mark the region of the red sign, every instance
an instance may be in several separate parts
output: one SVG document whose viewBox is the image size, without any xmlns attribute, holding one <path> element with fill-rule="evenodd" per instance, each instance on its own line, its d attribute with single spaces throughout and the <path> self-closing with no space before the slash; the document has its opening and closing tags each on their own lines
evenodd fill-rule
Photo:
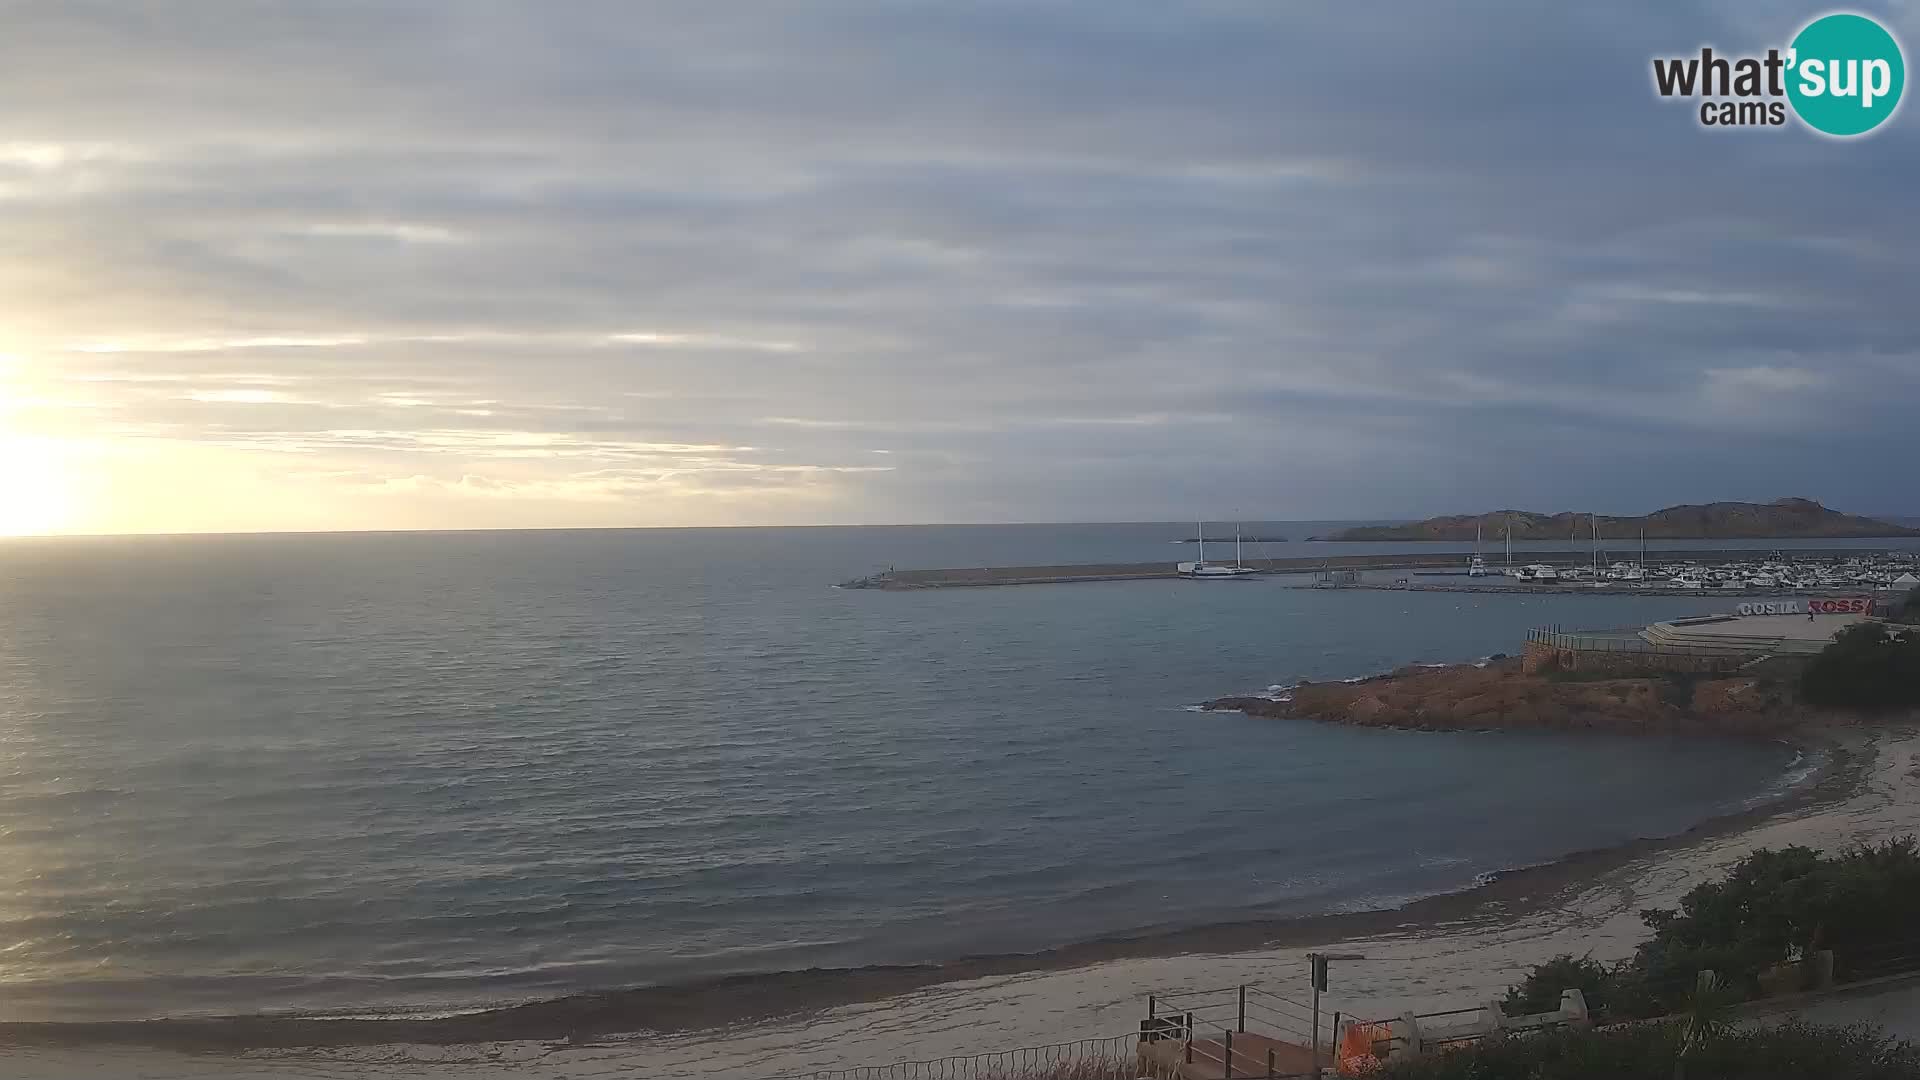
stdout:
<svg viewBox="0 0 1920 1080">
<path fill-rule="evenodd" d="M 1810 611 L 1814 613 L 1831 614 L 1871 614 L 1875 601 L 1869 597 L 1842 597 L 1840 598 L 1813 598 L 1808 601 Z"/>
</svg>

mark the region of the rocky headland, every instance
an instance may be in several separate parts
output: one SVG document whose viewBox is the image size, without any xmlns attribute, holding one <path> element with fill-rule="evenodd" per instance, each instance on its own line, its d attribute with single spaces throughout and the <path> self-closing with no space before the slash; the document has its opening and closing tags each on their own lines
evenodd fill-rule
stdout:
<svg viewBox="0 0 1920 1080">
<path fill-rule="evenodd" d="M 1202 707 L 1266 717 L 1298 718 L 1363 726 L 1423 730 L 1504 731 L 1514 730 L 1605 731 L 1622 733 L 1779 736 L 1793 731 L 1854 723 L 1856 718 L 1808 707 L 1796 699 L 1794 678 L 1783 672 L 1761 670 L 1733 675 L 1594 676 L 1564 673 L 1524 674 L 1518 658 L 1503 658 L 1478 666 L 1408 667 L 1380 676 L 1349 682 L 1301 683 L 1282 695 L 1220 698 Z"/>
</svg>

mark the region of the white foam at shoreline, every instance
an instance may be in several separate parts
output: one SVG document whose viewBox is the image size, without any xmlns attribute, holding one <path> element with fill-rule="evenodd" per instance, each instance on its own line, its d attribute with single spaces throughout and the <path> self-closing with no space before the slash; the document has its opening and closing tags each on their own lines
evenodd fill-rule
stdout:
<svg viewBox="0 0 1920 1080">
<path fill-rule="evenodd" d="M 437 1080 L 500 1078 L 503 1063 L 521 1077 L 644 1075 L 733 1078 L 933 1058 L 1136 1031 L 1148 991 L 1191 991 L 1250 981 L 1282 991 L 1302 986 L 1306 951 L 1318 944 L 1216 956 L 1196 955 L 1115 961 L 1073 970 L 1022 974 L 946 985 L 891 999 L 837 1008 L 802 1018 L 729 1030 L 574 1047 L 527 1043 L 466 1047 L 369 1047 L 321 1053 L 290 1051 L 236 1058 L 120 1050 L 15 1050 L 8 1060 L 10 1075 L 29 1080 L 66 1080 L 137 1073 L 152 1080 L 356 1080 L 420 1072 L 429 1062 Z M 1920 735 L 1910 730 L 1878 734 L 1862 790 L 1839 803 L 1790 811 L 1745 830 L 1641 858 L 1569 891 L 1559 902 L 1500 924 L 1483 917 L 1348 942 L 1370 959 L 1342 964 L 1324 1008 L 1386 1016 L 1405 1008 L 1451 1007 L 1497 995 L 1529 966 L 1563 952 L 1590 953 L 1603 962 L 1625 957 L 1646 934 L 1636 914 L 1641 908 L 1673 905 L 1686 890 L 1717 875 L 1755 847 L 1798 844 L 1828 849 L 1920 831 Z"/>
</svg>

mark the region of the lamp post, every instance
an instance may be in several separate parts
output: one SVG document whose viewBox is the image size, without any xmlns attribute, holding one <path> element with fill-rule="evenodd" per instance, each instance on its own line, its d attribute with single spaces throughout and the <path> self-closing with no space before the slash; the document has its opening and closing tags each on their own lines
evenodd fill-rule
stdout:
<svg viewBox="0 0 1920 1080">
<path fill-rule="evenodd" d="M 1317 1080 L 1322 1076 L 1319 1022 L 1321 993 L 1328 988 L 1328 971 L 1329 961 L 1338 960 L 1342 961 L 1367 959 L 1362 955 L 1339 953 L 1308 953 L 1311 967 L 1312 997 L 1312 1031 L 1311 1040 L 1312 1076 Z"/>
</svg>

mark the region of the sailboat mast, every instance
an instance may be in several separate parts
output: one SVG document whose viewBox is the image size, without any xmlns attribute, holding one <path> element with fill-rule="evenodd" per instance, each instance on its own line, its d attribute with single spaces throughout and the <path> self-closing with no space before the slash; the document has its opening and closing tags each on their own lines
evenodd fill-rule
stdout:
<svg viewBox="0 0 1920 1080">
<path fill-rule="evenodd" d="M 1236 527 L 1235 565 L 1236 569 L 1242 568 L 1242 533 L 1240 527 Z"/>
<path fill-rule="evenodd" d="M 1196 526 L 1197 546 L 1196 569 L 1200 566 L 1204 565 L 1205 560 L 1204 553 L 1204 522 L 1197 522 Z"/>
</svg>

